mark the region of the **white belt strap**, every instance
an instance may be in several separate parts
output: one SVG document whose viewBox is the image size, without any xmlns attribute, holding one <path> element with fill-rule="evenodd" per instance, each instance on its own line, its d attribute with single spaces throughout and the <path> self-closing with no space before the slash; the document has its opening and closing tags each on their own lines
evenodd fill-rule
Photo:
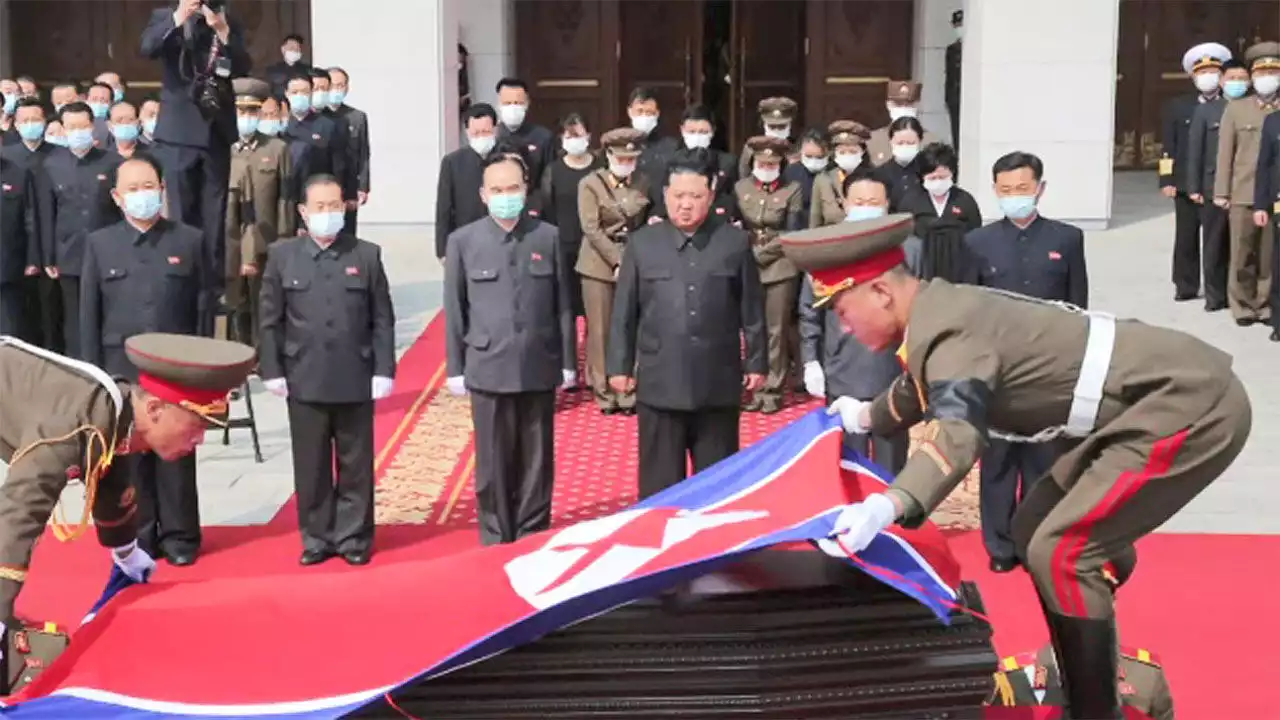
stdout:
<svg viewBox="0 0 1280 720">
<path fill-rule="evenodd" d="M 1100 407 L 1105 381 L 1110 369 L 1116 334 L 1116 319 L 1112 315 L 1094 312 L 1086 312 L 1089 322 L 1087 340 L 1079 375 L 1073 391 L 1073 398 L 1064 432 L 1070 437 L 1084 437 L 1093 431 Z"/>
<path fill-rule="evenodd" d="M 89 363 L 70 358 L 27 343 L 15 337 L 0 334 L 0 346 L 11 346 L 50 361 L 91 378 L 104 387 L 115 404 L 117 421 L 122 415 L 124 408 L 124 401 L 118 385 L 107 373 L 98 367 Z"/>
</svg>

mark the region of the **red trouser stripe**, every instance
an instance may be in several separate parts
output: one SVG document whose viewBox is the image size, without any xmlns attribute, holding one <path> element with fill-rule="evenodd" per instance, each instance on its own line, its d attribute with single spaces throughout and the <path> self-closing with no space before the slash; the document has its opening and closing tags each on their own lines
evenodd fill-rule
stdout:
<svg viewBox="0 0 1280 720">
<path fill-rule="evenodd" d="M 1050 573 L 1059 605 L 1063 613 L 1070 616 L 1085 616 L 1086 610 L 1080 583 L 1077 576 L 1076 567 L 1087 545 L 1093 528 L 1131 498 L 1153 478 L 1167 473 L 1189 432 L 1185 429 L 1154 443 L 1145 464 L 1139 471 L 1123 471 L 1101 500 L 1084 516 L 1065 530 L 1052 555 Z"/>
</svg>

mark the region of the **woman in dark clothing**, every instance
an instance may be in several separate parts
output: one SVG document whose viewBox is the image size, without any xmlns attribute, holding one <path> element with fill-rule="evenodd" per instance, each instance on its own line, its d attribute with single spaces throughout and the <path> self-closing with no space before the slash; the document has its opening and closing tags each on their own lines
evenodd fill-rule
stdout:
<svg viewBox="0 0 1280 720">
<path fill-rule="evenodd" d="M 921 188 L 922 174 L 919 169 L 918 158 L 921 140 L 924 135 L 923 125 L 915 118 L 910 116 L 899 117 L 891 123 L 888 130 L 893 157 L 876 169 L 889 186 L 891 211 L 896 212 L 901 208 L 904 197 L 911 190 Z"/>
<path fill-rule="evenodd" d="M 955 150 L 944 143 L 934 143 L 924 148 L 914 160 L 922 176 L 921 187 L 909 190 L 903 197 L 899 210 L 912 213 L 915 218 L 915 235 L 920 241 L 919 259 L 912 269 L 917 276 L 926 279 L 941 277 L 952 282 L 973 283 L 977 281 L 977 265 L 965 242 L 965 235 L 982 224 L 980 211 L 974 198 L 964 190 L 954 185 L 957 157 Z"/>
<path fill-rule="evenodd" d="M 584 118 L 576 113 L 571 113 L 560 121 L 561 151 L 557 160 L 543 173 L 539 194 L 542 205 L 541 219 L 558 227 L 563 257 L 563 266 L 567 272 L 565 280 L 570 288 L 575 316 L 583 316 L 581 284 L 574 269 L 577 263 L 583 235 L 578 210 L 578 187 L 581 180 L 593 171 L 603 166 L 599 157 L 589 151 L 590 135 Z"/>
<path fill-rule="evenodd" d="M 821 128 L 810 128 L 804 132 L 799 141 L 800 147 L 800 161 L 787 164 L 782 176 L 785 183 L 796 182 L 801 187 L 804 218 L 809 218 L 814 181 L 817 175 L 831 167 L 830 149 L 827 135 Z"/>
</svg>

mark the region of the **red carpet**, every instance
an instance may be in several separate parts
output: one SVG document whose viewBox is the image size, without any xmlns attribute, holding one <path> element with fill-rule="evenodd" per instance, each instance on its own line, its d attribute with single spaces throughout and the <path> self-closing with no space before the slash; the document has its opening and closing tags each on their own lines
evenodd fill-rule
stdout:
<svg viewBox="0 0 1280 720">
<path fill-rule="evenodd" d="M 1268 571 L 1280 565 L 1280 536 L 1152 535 L 1141 543 L 1139 570 L 1121 593 L 1119 614 L 1124 644 L 1152 649 L 1166 666 L 1181 720 L 1274 717 L 1268 689 L 1270 648 L 1280 645 L 1280 632 L 1270 620 L 1279 588 Z M 409 439 L 415 429 L 465 427 L 465 401 L 442 397 L 443 321 L 438 317 L 402 359 L 394 395 L 379 404 L 376 424 L 381 484 L 403 463 L 434 469 L 440 478 L 419 471 L 419 483 L 437 488 L 423 495 L 423 522 L 380 526 L 374 563 L 380 565 L 451 553 L 475 545 L 470 441 L 456 437 L 452 455 L 424 457 Z M 571 522 L 626 507 L 634 492 L 636 439 L 634 418 L 600 416 L 586 393 L 564 395 L 557 421 L 557 485 L 554 507 L 558 523 Z M 267 526 L 206 529 L 205 552 L 197 566 L 180 569 L 161 564 L 154 583 L 199 582 L 230 576 L 287 576 L 302 573 L 360 574 L 338 561 L 305 570 L 297 565 L 296 513 L 291 502 Z M 74 625 L 97 597 L 109 572 L 107 555 L 91 540 L 63 544 L 47 536 L 37 549 L 31 576 L 17 608 L 23 617 Z M 992 575 L 977 532 L 956 533 L 952 547 L 970 579 L 977 580 L 996 628 L 996 646 L 1003 655 L 1034 649 L 1047 638 L 1027 576 L 1020 572 Z M 775 416 L 746 415 L 743 424 L 743 443 L 750 443 L 808 409 L 795 406 Z"/>
</svg>

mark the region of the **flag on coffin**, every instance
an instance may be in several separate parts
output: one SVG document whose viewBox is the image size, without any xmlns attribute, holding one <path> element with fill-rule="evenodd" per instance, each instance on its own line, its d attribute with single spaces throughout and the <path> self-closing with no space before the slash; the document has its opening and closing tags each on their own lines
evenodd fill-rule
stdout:
<svg viewBox="0 0 1280 720">
<path fill-rule="evenodd" d="M 100 607 L 93 621 L 81 627 L 66 654 L 14 699 L 4 714 L 19 720 L 51 718 L 270 717 L 291 719 L 339 717 L 405 684 L 444 673 L 715 570 L 752 551 L 780 544 L 827 539 L 842 506 L 884 488 L 889 476 L 866 459 L 847 452 L 841 461 L 842 433 L 839 422 L 820 409 L 698 475 L 617 514 L 530 536 L 508 545 L 481 548 L 443 557 L 375 564 L 356 573 L 311 573 L 131 586 Z M 945 623 L 959 583 L 959 569 L 938 529 L 928 525 L 918 530 L 893 529 L 882 534 L 858 557 L 858 566 L 928 606 Z M 335 647 L 356 655 L 358 662 L 335 662 Z"/>
</svg>

